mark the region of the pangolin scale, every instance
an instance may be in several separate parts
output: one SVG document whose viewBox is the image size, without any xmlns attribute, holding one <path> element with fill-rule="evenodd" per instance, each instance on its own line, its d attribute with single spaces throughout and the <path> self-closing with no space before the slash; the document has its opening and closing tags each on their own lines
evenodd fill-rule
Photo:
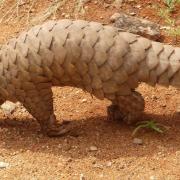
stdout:
<svg viewBox="0 0 180 180">
<path fill-rule="evenodd" d="M 139 92 L 134 91 L 142 81 L 154 86 L 157 84 L 168 86 L 180 87 L 180 48 L 155 42 L 134 34 L 123 32 L 119 29 L 114 27 L 95 22 L 89 22 L 81 20 L 65 20 L 49 21 L 43 24 L 32 27 L 29 31 L 23 32 L 16 38 L 11 39 L 5 44 L 0 47 L 0 86 L 1 104 L 6 100 L 15 101 L 20 101 L 24 106 L 40 124 L 42 131 L 51 136 L 56 136 L 61 135 L 68 131 L 68 127 L 62 124 L 58 126 L 53 109 L 52 86 L 71 86 L 81 88 L 100 99 L 106 98 L 112 101 L 112 105 L 108 109 L 108 113 L 112 118 L 117 111 L 122 118 L 129 123 L 133 122 L 137 119 L 144 109 L 144 100 Z"/>
</svg>

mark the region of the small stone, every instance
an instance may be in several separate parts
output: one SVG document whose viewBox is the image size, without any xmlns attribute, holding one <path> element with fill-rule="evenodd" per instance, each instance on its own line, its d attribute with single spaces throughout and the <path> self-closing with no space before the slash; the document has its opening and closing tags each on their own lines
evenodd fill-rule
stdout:
<svg viewBox="0 0 180 180">
<path fill-rule="evenodd" d="M 133 143 L 138 145 L 142 145 L 143 143 L 142 139 L 136 138 L 134 138 L 133 141 Z"/>
<path fill-rule="evenodd" d="M 135 7 L 139 9 L 141 9 L 141 5 L 136 5 Z"/>
<path fill-rule="evenodd" d="M 105 3 L 104 6 L 105 8 L 109 8 L 110 6 L 110 4 Z"/>
<path fill-rule="evenodd" d="M 165 108 L 166 106 L 166 104 L 162 104 L 161 107 Z"/>
<path fill-rule="evenodd" d="M 111 167 L 112 166 L 112 162 L 107 162 L 106 165 L 107 167 Z"/>
<path fill-rule="evenodd" d="M 86 100 L 88 99 L 83 98 L 85 99 L 82 99 L 82 101 L 83 103 L 88 101 Z"/>
<path fill-rule="evenodd" d="M 112 22 L 115 22 L 120 16 L 120 14 L 118 13 L 114 13 L 110 18 L 111 23 Z"/>
<path fill-rule="evenodd" d="M 70 16 L 71 15 L 67 14 L 66 13 L 65 18 L 69 18 Z"/>
<path fill-rule="evenodd" d="M 1 107 L 3 111 L 6 115 L 9 115 L 13 113 L 16 108 L 16 104 L 9 101 L 7 101 L 1 105 Z"/>
<path fill-rule="evenodd" d="M 9 165 L 9 163 L 4 162 L 0 162 L 0 169 L 7 168 Z"/>
<path fill-rule="evenodd" d="M 134 12 L 128 13 L 132 16 L 135 16 L 137 14 Z"/>
<path fill-rule="evenodd" d="M 154 176 L 150 176 L 150 178 L 148 179 L 152 180 L 156 180 L 156 177 Z"/>
<path fill-rule="evenodd" d="M 64 13 L 61 14 L 64 18 L 66 14 Z"/>
<path fill-rule="evenodd" d="M 30 13 L 36 12 L 35 11 L 35 9 L 33 7 L 30 11 Z"/>
<path fill-rule="evenodd" d="M 80 180 L 85 180 L 85 178 L 83 174 L 80 174 Z"/>
<path fill-rule="evenodd" d="M 91 150 L 89 151 L 97 151 L 99 149 L 95 146 L 91 146 L 89 149 Z"/>
</svg>

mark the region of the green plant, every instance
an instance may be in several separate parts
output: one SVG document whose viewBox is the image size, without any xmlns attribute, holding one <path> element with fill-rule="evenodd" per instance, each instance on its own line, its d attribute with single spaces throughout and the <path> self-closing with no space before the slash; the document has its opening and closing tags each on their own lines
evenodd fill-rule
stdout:
<svg viewBox="0 0 180 180">
<path fill-rule="evenodd" d="M 137 133 L 140 129 L 145 128 L 150 129 L 159 133 L 164 133 L 164 130 L 168 129 L 167 128 L 167 127 L 163 125 L 152 120 L 148 121 L 142 121 L 137 123 L 137 126 L 134 130 L 132 134 L 134 137 L 135 133 L 136 135 Z"/>
<path fill-rule="evenodd" d="M 166 30 L 167 33 L 172 36 L 180 36 L 180 26 L 179 26 L 175 28 L 171 28 L 168 30 Z"/>
<path fill-rule="evenodd" d="M 175 20 L 170 17 L 170 14 L 169 9 L 164 9 L 160 8 L 158 12 L 158 15 L 162 18 L 164 19 L 165 23 L 171 26 L 174 26 Z"/>
<path fill-rule="evenodd" d="M 176 0 L 164 0 L 165 5 L 167 6 L 171 13 L 173 11 L 176 3 Z"/>
</svg>

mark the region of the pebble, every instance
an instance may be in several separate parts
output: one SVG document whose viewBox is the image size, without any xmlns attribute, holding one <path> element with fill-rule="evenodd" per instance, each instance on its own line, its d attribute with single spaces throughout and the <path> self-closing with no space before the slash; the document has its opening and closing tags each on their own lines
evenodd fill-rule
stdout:
<svg viewBox="0 0 180 180">
<path fill-rule="evenodd" d="M 150 176 L 150 178 L 148 179 L 152 180 L 156 180 L 156 177 L 154 176 Z"/>
<path fill-rule="evenodd" d="M 134 12 L 128 13 L 132 16 L 135 16 L 137 14 Z"/>
<path fill-rule="evenodd" d="M 143 143 L 142 139 L 138 138 L 134 138 L 133 141 L 134 144 L 142 145 Z"/>
<path fill-rule="evenodd" d="M 64 18 L 66 14 L 64 13 L 61 14 Z"/>
<path fill-rule="evenodd" d="M 0 169 L 5 168 L 7 168 L 9 165 L 9 163 L 4 162 L 0 162 Z"/>
<path fill-rule="evenodd" d="M 70 16 L 71 15 L 67 14 L 66 13 L 65 18 L 70 18 Z"/>
<path fill-rule="evenodd" d="M 80 180 L 85 180 L 85 178 L 83 174 L 80 174 Z"/>
<path fill-rule="evenodd" d="M 7 101 L 1 105 L 1 107 L 3 111 L 6 115 L 9 115 L 13 113 L 16 108 L 16 104 L 9 101 Z"/>
<path fill-rule="evenodd" d="M 136 5 L 135 7 L 139 9 L 141 9 L 141 5 Z"/>
<path fill-rule="evenodd" d="M 110 18 L 111 23 L 112 22 L 115 22 L 120 16 L 120 14 L 118 13 L 114 13 Z"/>
<path fill-rule="evenodd" d="M 162 104 L 161 107 L 165 108 L 166 106 L 166 104 Z"/>
<path fill-rule="evenodd" d="M 105 8 L 109 8 L 110 6 L 110 4 L 106 4 L 105 2 L 104 6 Z"/>
<path fill-rule="evenodd" d="M 110 161 L 106 163 L 106 165 L 107 167 L 111 167 L 112 165 L 112 161 L 111 163 Z"/>
<path fill-rule="evenodd" d="M 88 99 L 83 98 L 85 99 L 82 99 L 82 101 L 83 103 L 88 101 L 86 100 Z"/>
<path fill-rule="evenodd" d="M 97 151 L 99 149 L 95 146 L 91 146 L 89 149 L 91 150 L 89 151 Z"/>
</svg>

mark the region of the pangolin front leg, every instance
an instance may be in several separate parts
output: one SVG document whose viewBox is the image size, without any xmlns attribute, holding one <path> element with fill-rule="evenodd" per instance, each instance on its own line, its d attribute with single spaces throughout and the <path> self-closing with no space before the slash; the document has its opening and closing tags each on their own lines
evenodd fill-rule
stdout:
<svg viewBox="0 0 180 180">
<path fill-rule="evenodd" d="M 40 85 L 36 85 L 37 89 L 26 90 L 24 91 L 25 93 L 26 99 L 25 97 L 23 102 L 22 102 L 24 106 L 28 111 L 28 112 L 34 116 L 34 117 L 39 123 L 41 127 L 41 131 L 45 134 L 52 137 L 53 136 L 61 136 L 65 134 L 70 131 L 70 126 L 66 123 L 62 121 L 61 123 L 58 123 L 54 114 L 53 105 L 53 95 L 51 87 L 48 84 Z"/>
<path fill-rule="evenodd" d="M 133 91 L 132 92 L 130 95 L 122 96 L 117 96 L 116 101 L 113 102 L 112 105 L 108 106 L 107 110 L 108 118 L 108 119 L 113 120 L 122 120 L 126 122 L 128 124 L 132 124 L 138 121 L 141 115 L 144 110 L 145 103 L 143 98 L 141 94 L 139 92 Z"/>
</svg>

